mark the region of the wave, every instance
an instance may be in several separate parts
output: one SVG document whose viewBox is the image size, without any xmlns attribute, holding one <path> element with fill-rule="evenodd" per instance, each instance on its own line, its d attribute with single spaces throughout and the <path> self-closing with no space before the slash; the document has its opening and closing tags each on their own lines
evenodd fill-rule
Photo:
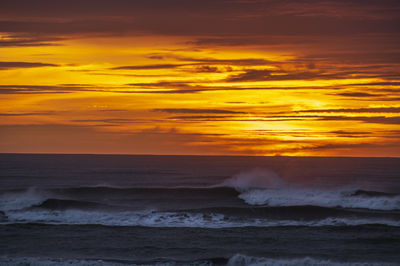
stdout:
<svg viewBox="0 0 400 266">
<path fill-rule="evenodd" d="M 10 211 L 36 209 L 62 210 L 67 209 L 80 209 L 84 210 L 97 209 L 110 209 L 114 207 L 108 205 L 89 201 L 67 199 L 51 198 L 47 197 L 51 194 L 45 193 L 39 189 L 31 188 L 27 190 L 22 192 L 17 192 L 7 193 L 0 198 L 0 212 L 6 213 Z"/>
<path fill-rule="evenodd" d="M 245 191 L 250 189 L 259 188 L 283 188 L 287 186 L 287 183 L 283 180 L 275 173 L 265 169 L 257 168 L 250 171 L 240 173 L 228 179 L 222 183 L 216 186 L 228 187 L 232 187 L 238 191 Z"/>
<path fill-rule="evenodd" d="M 227 266 L 263 266 L 267 265 L 276 266 L 300 266 L 304 265 L 304 266 L 308 265 L 323 266 L 327 265 L 338 266 L 369 266 L 380 265 L 384 266 L 395 265 L 397 264 L 378 262 L 335 262 L 335 261 L 319 259 L 307 257 L 303 258 L 287 259 L 278 259 L 272 258 L 256 257 L 248 256 L 240 254 L 236 254 L 227 261 Z"/>
<path fill-rule="evenodd" d="M 224 203 L 226 199 L 240 203 L 242 202 L 238 197 L 240 193 L 231 188 L 225 187 L 216 187 L 212 188 L 208 187 L 188 187 L 160 188 L 156 187 L 134 188 L 123 188 L 96 186 L 98 187 L 48 188 L 30 188 L 26 190 L 16 190 L 3 192 L 0 196 L 0 211 L 6 211 L 19 210 L 29 208 L 39 208 L 62 209 L 74 208 L 83 209 L 109 209 L 110 205 L 104 204 L 105 198 L 112 199 L 113 203 L 122 208 L 139 208 L 140 204 L 134 204 L 138 202 L 146 202 L 150 205 L 155 205 L 159 204 L 168 205 L 167 202 L 181 202 L 182 204 L 196 201 L 200 203 L 213 202 L 217 200 Z M 112 206 L 118 208 L 117 206 Z"/>
<path fill-rule="evenodd" d="M 152 196 L 157 195 L 176 197 L 182 196 L 201 197 L 237 197 L 240 193 L 236 190 L 232 188 L 224 186 L 217 186 L 195 187 L 132 187 L 126 188 L 103 186 L 96 186 L 92 187 L 85 187 L 63 188 L 59 188 L 49 189 L 46 191 L 50 192 L 63 195 L 71 195 L 75 196 L 82 195 L 102 195 L 106 194 L 121 195 L 121 196 L 125 195 L 136 196 L 138 197 L 147 195 Z"/>
<path fill-rule="evenodd" d="M 240 192 L 239 198 L 240 198 L 250 205 L 281 206 L 297 206 L 310 205 L 324 207 L 361 208 L 375 210 L 400 210 L 400 195 L 398 194 L 373 191 L 358 189 L 345 189 L 328 190 L 303 188 L 290 185 L 283 180 L 275 173 L 267 170 L 260 169 L 256 169 L 251 171 L 241 173 L 227 180 L 219 185 L 231 187 Z"/>
<path fill-rule="evenodd" d="M 0 211 L 8 211 L 36 207 L 54 209 L 110 209 L 109 205 L 100 202 L 104 202 L 104 196 L 111 197 L 124 208 L 128 208 L 135 202 L 143 201 L 150 202 L 153 207 L 162 204 L 166 209 L 169 202 L 182 202 L 181 210 L 187 204 L 197 202 L 216 206 L 227 207 L 223 204 L 242 207 L 249 206 L 285 207 L 296 206 L 311 206 L 331 208 L 364 209 L 379 211 L 395 211 L 400 210 L 400 195 L 396 194 L 356 189 L 344 189 L 332 190 L 310 189 L 291 187 L 267 188 L 255 188 L 248 186 L 239 188 L 227 187 L 226 183 L 211 187 L 205 187 L 145 188 L 86 187 L 39 189 L 32 188 L 25 191 L 6 193 L 0 196 Z"/>
<path fill-rule="evenodd" d="M 115 208 L 114 206 L 110 206 L 110 205 L 93 202 L 85 201 L 75 200 L 55 199 L 51 198 L 45 200 L 41 203 L 33 206 L 28 209 L 42 209 L 59 210 L 74 209 L 87 210 L 100 209 L 105 210 L 109 209 L 110 210 L 114 210 Z"/>
<path fill-rule="evenodd" d="M 355 193 L 360 190 L 319 190 L 295 188 L 288 188 L 286 189 L 254 189 L 246 191 L 240 194 L 239 198 L 243 199 L 246 203 L 252 205 L 281 206 L 296 206 L 309 205 L 325 207 L 358 208 L 377 210 L 400 210 L 400 196 L 378 194 L 380 195 L 375 197 L 375 192 L 363 193 Z"/>
<path fill-rule="evenodd" d="M 257 218 L 277 220 L 302 220 L 304 221 L 319 220 L 331 217 L 342 218 L 355 218 L 368 219 L 381 218 L 395 220 L 400 220 L 400 211 L 375 211 L 364 209 L 352 209 L 336 208 L 313 206 L 308 205 L 306 206 L 282 206 L 278 207 L 260 206 L 247 206 L 243 207 L 239 206 L 204 207 L 198 208 L 176 210 L 172 209 L 163 211 L 169 213 L 185 213 L 211 215 L 220 214 L 229 217 L 235 217 L 238 219 Z M 116 215 L 119 213 L 142 213 L 143 211 L 130 212 L 122 206 L 111 205 L 88 201 L 80 200 L 73 200 L 49 198 L 49 199 L 42 200 L 40 204 L 36 204 L 25 208 L 14 210 L 4 211 L 0 211 L 0 219 L 4 220 L 6 213 L 15 212 L 19 212 L 34 211 L 38 212 L 43 211 L 55 211 L 78 210 L 92 212 L 106 213 L 110 212 Z"/>
<path fill-rule="evenodd" d="M 7 192 L 1 195 L 0 200 L 0 211 L 7 212 L 5 211 L 17 210 L 27 208 L 40 204 L 48 198 L 41 193 L 40 193 L 34 188 L 28 188 L 30 189 L 19 191 L 13 191 Z"/>
<path fill-rule="evenodd" d="M 68 259 L 56 258 L 50 259 L 26 257 L 22 258 L 14 258 L 0 257 L 0 263 L 6 265 L 29 265 L 34 266 L 45 265 L 49 266 L 62 265 L 89 265 L 98 266 L 103 265 L 110 266 L 135 265 L 177 266 L 181 265 L 204 266 L 222 265 L 231 266 L 263 266 L 267 265 L 272 266 L 310 266 L 308 265 L 322 266 L 328 265 L 337 266 L 394 266 L 394 263 L 376 262 L 341 262 L 324 259 L 313 258 L 309 257 L 301 258 L 270 258 L 249 256 L 241 254 L 236 254 L 229 258 L 220 257 L 190 261 L 174 261 L 156 262 L 152 263 L 151 261 L 144 262 L 140 262 L 121 260 L 83 259 Z"/>
<path fill-rule="evenodd" d="M 290 226 L 309 226 L 313 227 L 328 226 L 349 226 L 368 225 L 375 224 L 400 227 L 400 221 L 394 219 L 379 217 L 364 218 L 350 217 L 330 217 L 314 220 L 301 220 L 279 219 L 257 218 L 242 217 L 225 215 L 220 213 L 203 213 L 181 212 L 161 212 L 153 210 L 143 211 L 108 212 L 73 210 L 28 210 L 24 211 L 12 211 L 6 213 L 6 219 L 0 224 L 29 223 L 58 224 L 93 225 L 118 226 L 168 227 L 224 228 L 239 227 L 267 227 Z"/>
</svg>

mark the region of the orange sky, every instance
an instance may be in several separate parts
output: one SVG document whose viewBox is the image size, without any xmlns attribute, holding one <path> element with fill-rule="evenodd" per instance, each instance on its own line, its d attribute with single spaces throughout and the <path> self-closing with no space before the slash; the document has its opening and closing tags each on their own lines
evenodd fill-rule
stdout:
<svg viewBox="0 0 400 266">
<path fill-rule="evenodd" d="M 343 156 L 400 156 L 400 4 L 396 1 L 243 1 L 239 0 L 225 1 L 18 1 L 1 1 L 0 13 L 0 152 L 61 153 L 176 154 Z"/>
</svg>

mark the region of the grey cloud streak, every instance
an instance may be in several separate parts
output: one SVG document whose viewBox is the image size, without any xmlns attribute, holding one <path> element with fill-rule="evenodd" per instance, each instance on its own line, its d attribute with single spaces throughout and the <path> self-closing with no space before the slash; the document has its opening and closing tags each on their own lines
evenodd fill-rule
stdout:
<svg viewBox="0 0 400 266">
<path fill-rule="evenodd" d="M 56 67 L 60 65 L 47 63 L 35 62 L 22 62 L 4 61 L 0 61 L 0 70 L 14 69 L 17 68 L 27 68 L 46 67 Z"/>
</svg>

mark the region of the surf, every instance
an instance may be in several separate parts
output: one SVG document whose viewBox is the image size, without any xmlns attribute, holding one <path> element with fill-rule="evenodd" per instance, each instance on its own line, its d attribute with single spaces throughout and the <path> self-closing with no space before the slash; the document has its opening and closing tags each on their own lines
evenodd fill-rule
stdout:
<svg viewBox="0 0 400 266">
<path fill-rule="evenodd" d="M 361 208 L 375 210 L 400 210 L 400 195 L 391 193 L 363 190 L 359 188 L 354 189 L 346 188 L 330 190 L 305 188 L 289 184 L 283 180 L 275 173 L 268 170 L 257 169 L 237 174 L 219 185 L 235 188 L 241 194 L 237 196 L 249 205 L 277 207 L 282 206 L 302 206 L 307 205 L 325 207 L 356 208 Z"/>
</svg>

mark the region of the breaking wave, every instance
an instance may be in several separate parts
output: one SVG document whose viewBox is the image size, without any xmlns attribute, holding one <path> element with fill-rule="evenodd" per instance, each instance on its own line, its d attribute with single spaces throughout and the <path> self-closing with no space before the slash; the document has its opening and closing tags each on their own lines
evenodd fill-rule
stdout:
<svg viewBox="0 0 400 266">
<path fill-rule="evenodd" d="M 371 224 L 378 224 L 392 226 L 400 226 L 400 195 L 381 192 L 356 189 L 327 190 L 302 188 L 289 185 L 273 172 L 258 169 L 234 176 L 221 184 L 210 187 L 183 187 L 161 188 L 157 187 L 137 188 L 122 188 L 98 186 L 92 187 L 53 188 L 3 192 L 0 196 L 0 223 L 93 224 L 112 226 L 182 227 L 220 228 L 233 227 L 314 226 L 353 226 Z M 169 207 L 174 205 L 170 202 L 179 202 L 179 207 Z M 169 209 L 158 207 L 166 202 Z M 106 196 L 117 200 L 109 201 L 103 200 Z M 200 202 L 200 205 L 193 205 L 192 202 Z M 142 202 L 152 202 L 148 206 Z"/>
<path fill-rule="evenodd" d="M 329 190 L 301 188 L 288 185 L 276 174 L 270 171 L 257 169 L 249 172 L 242 173 L 233 177 L 222 184 L 233 188 L 240 192 L 239 198 L 240 198 L 250 205 L 281 206 L 301 206 L 308 205 L 324 207 L 358 208 L 362 208 L 374 210 L 400 210 L 400 195 L 396 194 L 355 189 L 345 189 Z"/>
<path fill-rule="evenodd" d="M 26 190 L 21 192 L 7 192 L 0 196 L 0 211 L 6 211 L 22 209 L 33 206 L 39 204 L 40 204 L 47 199 L 46 196 L 40 193 L 39 194 L 35 188 L 30 188 Z"/>
<path fill-rule="evenodd" d="M 239 198 L 243 199 L 247 204 L 254 205 L 281 206 L 296 206 L 309 205 L 325 207 L 357 208 L 361 208 L 375 210 L 400 210 L 400 196 L 368 196 L 364 194 L 355 194 L 355 190 L 337 190 L 329 191 L 306 189 L 298 189 L 290 188 L 288 189 L 255 189 L 246 191 L 240 194 Z"/>
</svg>

